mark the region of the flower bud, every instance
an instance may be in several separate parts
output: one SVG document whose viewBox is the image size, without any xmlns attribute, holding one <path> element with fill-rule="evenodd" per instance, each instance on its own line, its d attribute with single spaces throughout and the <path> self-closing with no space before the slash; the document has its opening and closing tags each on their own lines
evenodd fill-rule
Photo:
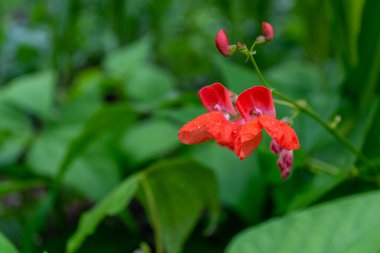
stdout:
<svg viewBox="0 0 380 253">
<path fill-rule="evenodd" d="M 279 154 L 283 149 L 276 141 L 272 139 L 271 143 L 270 144 L 270 151 L 275 154 Z"/>
<path fill-rule="evenodd" d="M 278 166 L 280 170 L 282 179 L 284 180 L 289 176 L 290 172 L 293 162 L 293 151 L 284 149 L 280 151 L 279 157 L 277 163 Z"/>
<path fill-rule="evenodd" d="M 223 56 L 227 57 L 229 56 L 236 51 L 236 46 L 232 45 L 232 46 L 229 45 L 228 38 L 224 30 L 222 28 L 217 34 L 216 36 L 215 43 L 218 50 Z"/>
<path fill-rule="evenodd" d="M 264 38 L 265 36 L 266 41 L 272 41 L 274 37 L 274 30 L 271 24 L 267 23 L 268 22 L 263 22 L 262 25 L 262 31 Z"/>
</svg>

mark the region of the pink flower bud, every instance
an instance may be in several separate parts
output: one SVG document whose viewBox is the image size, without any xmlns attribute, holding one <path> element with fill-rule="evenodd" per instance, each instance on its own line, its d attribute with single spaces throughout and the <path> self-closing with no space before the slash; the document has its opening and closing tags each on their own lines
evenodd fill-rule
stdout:
<svg viewBox="0 0 380 253">
<path fill-rule="evenodd" d="M 289 175 L 293 162 L 293 151 L 284 149 L 280 152 L 277 164 L 281 172 L 281 176 L 284 181 Z"/>
<path fill-rule="evenodd" d="M 224 30 L 222 28 L 217 34 L 216 36 L 215 43 L 218 50 L 223 56 L 227 57 L 231 55 L 232 53 L 230 49 L 229 42 L 228 43 L 228 38 Z"/>
<path fill-rule="evenodd" d="M 274 37 L 274 30 L 271 24 L 267 23 L 268 22 L 263 22 L 262 25 L 262 31 L 264 36 L 267 41 L 272 41 Z"/>
<path fill-rule="evenodd" d="M 283 149 L 276 141 L 272 139 L 271 143 L 270 144 L 270 151 L 275 154 L 279 154 Z"/>
</svg>

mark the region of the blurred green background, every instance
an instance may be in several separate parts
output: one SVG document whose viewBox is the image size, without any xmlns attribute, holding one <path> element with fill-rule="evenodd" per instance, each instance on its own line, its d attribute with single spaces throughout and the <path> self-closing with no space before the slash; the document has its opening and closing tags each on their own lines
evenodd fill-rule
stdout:
<svg viewBox="0 0 380 253">
<path fill-rule="evenodd" d="M 152 252 L 218 252 L 239 253 L 272 252 L 379 252 L 380 212 L 380 133 L 379 77 L 380 67 L 380 0 L 253 0 L 191 1 L 169 0 L 1 0 L 0 7 L 0 230 L 0 252 L 8 253 L 25 252 L 89 252 L 93 253 Z M 271 22 L 275 30 L 275 40 L 270 44 L 258 47 L 255 58 L 271 85 L 291 98 L 306 100 L 323 119 L 336 123 L 340 133 L 348 138 L 374 165 L 370 170 L 317 123 L 302 113 L 295 119 L 294 126 L 300 139 L 301 149 L 295 152 L 295 160 L 289 180 L 282 181 L 276 165 L 276 156 L 269 152 L 269 136 L 248 159 L 241 161 L 231 152 L 211 142 L 187 147 L 178 141 L 177 133 L 182 125 L 205 111 L 197 97 L 197 90 L 206 85 L 219 81 L 237 93 L 261 82 L 242 54 L 224 58 L 215 49 L 214 41 L 217 30 L 224 28 L 232 45 L 239 41 L 250 45 L 261 32 L 261 21 Z M 278 117 L 290 116 L 293 111 L 277 105 Z"/>
</svg>

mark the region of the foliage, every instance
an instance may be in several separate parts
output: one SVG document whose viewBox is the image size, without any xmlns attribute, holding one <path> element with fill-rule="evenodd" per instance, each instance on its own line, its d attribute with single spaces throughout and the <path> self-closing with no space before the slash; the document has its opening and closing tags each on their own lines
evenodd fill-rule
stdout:
<svg viewBox="0 0 380 253">
<path fill-rule="evenodd" d="M 131 252 L 139 248 L 144 252 L 172 253 L 185 252 L 299 252 L 308 247 L 306 252 L 379 252 L 380 245 L 376 237 L 380 230 L 377 218 L 380 178 L 380 140 L 378 129 L 380 118 L 380 39 L 379 22 L 380 0 L 316 0 L 264 1 L 260 0 L 210 1 L 64 0 L 2 0 L 0 11 L 0 252 Z M 321 126 L 305 114 L 297 115 L 293 124 L 301 143 L 301 149 L 295 152 L 295 161 L 289 180 L 282 181 L 276 165 L 276 156 L 270 153 L 268 135 L 251 157 L 241 161 L 226 149 L 212 142 L 187 147 L 178 141 L 177 134 L 181 126 L 205 111 L 196 94 L 201 87 L 218 81 L 238 93 L 261 82 L 258 75 L 245 63 L 243 56 L 237 54 L 227 59 L 218 54 L 214 44 L 215 35 L 220 28 L 225 28 L 231 42 L 241 41 L 249 45 L 260 33 L 262 20 L 270 22 L 276 28 L 273 43 L 257 48 L 255 58 L 271 85 L 295 100 L 305 101 L 325 120 L 329 122 L 370 160 L 373 167 L 369 169 Z M 278 117 L 291 116 L 289 108 L 277 105 Z"/>
</svg>

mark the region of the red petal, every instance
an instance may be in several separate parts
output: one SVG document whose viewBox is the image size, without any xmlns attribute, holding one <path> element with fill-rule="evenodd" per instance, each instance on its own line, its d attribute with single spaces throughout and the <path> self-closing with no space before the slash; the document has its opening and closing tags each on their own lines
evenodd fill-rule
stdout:
<svg viewBox="0 0 380 253">
<path fill-rule="evenodd" d="M 271 137 L 283 148 L 289 150 L 295 150 L 300 148 L 300 146 L 298 138 L 294 130 L 287 124 L 279 120 L 272 117 L 265 115 L 263 115 L 259 117 L 259 121 L 262 126 Z"/>
<path fill-rule="evenodd" d="M 231 99 L 231 92 L 221 84 L 219 83 L 214 83 L 214 84 L 206 86 L 200 90 L 198 94 L 203 104 L 209 112 L 210 111 L 218 111 L 222 112 L 222 110 L 224 110 L 231 114 L 235 116 L 236 112 L 233 106 Z"/>
<path fill-rule="evenodd" d="M 199 143 L 204 142 L 213 138 L 213 137 L 208 131 L 208 130 L 212 124 L 221 124 L 221 122 L 227 121 L 222 113 L 216 112 L 209 113 L 203 114 L 193 120 L 189 122 L 185 125 L 179 130 L 178 137 L 181 142 L 185 144 L 195 144 Z"/>
<path fill-rule="evenodd" d="M 248 122 L 244 125 L 242 126 L 238 135 L 235 141 L 235 145 L 234 150 L 238 157 L 242 160 L 249 156 L 256 148 L 260 143 L 262 139 L 262 134 L 261 130 L 262 128 L 260 124 L 257 119 L 253 119 L 252 121 Z"/>
<path fill-rule="evenodd" d="M 216 140 L 220 145 L 225 146 L 232 150 L 234 150 L 234 144 L 236 137 L 238 134 L 240 130 L 240 126 L 238 124 L 229 122 L 229 121 L 224 122 L 226 123 L 217 124 L 213 124 L 213 125 L 209 127 L 208 131 Z"/>
<path fill-rule="evenodd" d="M 230 55 L 231 54 L 229 49 L 229 45 L 228 38 L 224 30 L 222 28 L 217 34 L 216 36 L 215 43 L 218 50 L 222 55 L 226 57 Z"/>
<path fill-rule="evenodd" d="M 244 119 L 248 121 L 262 114 L 267 115 L 272 117 L 276 117 L 276 113 L 273 100 L 272 93 L 269 89 L 263 86 L 256 86 L 243 91 L 238 97 L 236 103 L 238 109 Z M 256 115 L 253 114 L 256 112 Z"/>
</svg>

